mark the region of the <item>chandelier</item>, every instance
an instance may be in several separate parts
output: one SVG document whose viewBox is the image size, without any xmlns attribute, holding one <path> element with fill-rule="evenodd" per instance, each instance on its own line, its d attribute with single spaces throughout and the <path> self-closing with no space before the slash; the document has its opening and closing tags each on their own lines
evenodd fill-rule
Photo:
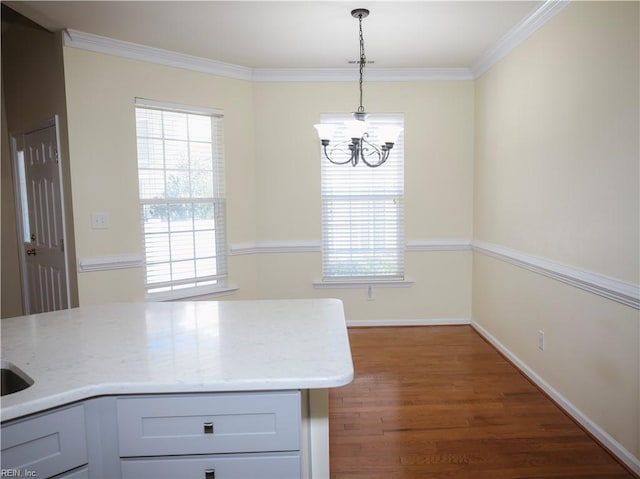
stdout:
<svg viewBox="0 0 640 479">
<path fill-rule="evenodd" d="M 360 103 L 357 111 L 353 113 L 353 119 L 344 123 L 347 137 L 351 140 L 330 146 L 331 138 L 339 125 L 327 123 L 314 125 L 319 135 L 325 158 L 336 165 L 350 164 L 355 167 L 360 160 L 369 167 L 377 167 L 381 165 L 388 159 L 390 152 L 403 128 L 390 125 L 377 129 L 381 144 L 376 145 L 368 140 L 370 135 L 367 131 L 366 113 L 363 106 L 363 75 L 366 62 L 362 24 L 362 20 L 369 15 L 369 10 L 362 8 L 351 10 L 351 15 L 359 20 L 359 42 L 360 48 L 359 69 L 359 93 Z"/>
</svg>

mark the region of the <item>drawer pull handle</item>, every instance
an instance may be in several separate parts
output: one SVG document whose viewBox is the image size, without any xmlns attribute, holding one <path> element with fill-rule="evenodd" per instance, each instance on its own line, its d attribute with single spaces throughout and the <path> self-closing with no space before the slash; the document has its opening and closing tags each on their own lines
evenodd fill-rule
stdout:
<svg viewBox="0 0 640 479">
<path fill-rule="evenodd" d="M 209 469 L 205 470 L 205 479 L 215 479 L 215 470 L 213 469 Z"/>
<path fill-rule="evenodd" d="M 207 434 L 213 434 L 214 431 L 212 422 L 207 422 L 203 424 L 204 428 L 204 433 Z M 212 478 L 215 476 L 211 476 Z M 207 478 L 208 479 L 208 475 Z"/>
</svg>

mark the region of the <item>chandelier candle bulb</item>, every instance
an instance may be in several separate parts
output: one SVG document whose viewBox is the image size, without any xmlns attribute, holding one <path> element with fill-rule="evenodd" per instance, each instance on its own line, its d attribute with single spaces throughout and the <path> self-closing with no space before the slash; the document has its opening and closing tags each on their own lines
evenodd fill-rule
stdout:
<svg viewBox="0 0 640 479">
<path fill-rule="evenodd" d="M 379 128 L 379 133 L 381 141 L 387 145 L 391 144 L 392 145 L 396 143 L 399 135 L 403 129 L 400 127 L 392 125 L 386 125 Z"/>
<path fill-rule="evenodd" d="M 364 121 L 356 120 L 352 120 L 346 123 L 347 137 L 352 139 L 361 139 L 365 132 L 367 125 Z"/>
<path fill-rule="evenodd" d="M 322 141 L 329 141 L 333 136 L 336 129 L 337 129 L 337 125 L 333 124 L 328 124 L 318 124 L 314 125 L 318 133 L 319 137 Z"/>
</svg>

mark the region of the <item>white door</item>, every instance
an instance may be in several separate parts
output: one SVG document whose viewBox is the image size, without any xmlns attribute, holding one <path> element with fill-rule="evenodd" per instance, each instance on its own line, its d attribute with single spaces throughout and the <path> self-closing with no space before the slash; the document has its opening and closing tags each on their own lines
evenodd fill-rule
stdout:
<svg viewBox="0 0 640 479">
<path fill-rule="evenodd" d="M 66 254 L 64 247 L 65 229 L 57 135 L 57 122 L 53 120 L 41 127 L 12 137 L 15 163 L 17 205 L 20 219 L 21 247 L 21 262 L 23 285 L 23 303 L 26 314 L 31 314 L 69 308 L 69 301 Z"/>
</svg>

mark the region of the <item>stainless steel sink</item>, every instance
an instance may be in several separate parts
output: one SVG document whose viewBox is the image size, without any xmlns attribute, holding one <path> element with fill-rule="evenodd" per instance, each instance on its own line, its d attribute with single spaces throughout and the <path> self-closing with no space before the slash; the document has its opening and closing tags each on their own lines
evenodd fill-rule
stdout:
<svg viewBox="0 0 640 479">
<path fill-rule="evenodd" d="M 3 396 L 21 391 L 31 386 L 35 382 L 29 376 L 12 363 L 1 359 L 0 366 L 0 395 Z"/>
</svg>

